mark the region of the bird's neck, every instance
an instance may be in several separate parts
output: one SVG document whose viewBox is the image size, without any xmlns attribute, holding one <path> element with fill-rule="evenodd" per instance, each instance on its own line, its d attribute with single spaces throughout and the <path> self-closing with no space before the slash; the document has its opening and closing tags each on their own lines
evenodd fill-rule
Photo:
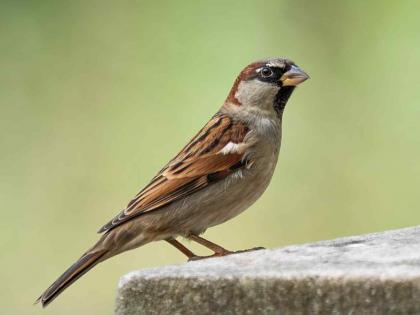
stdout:
<svg viewBox="0 0 420 315">
<path fill-rule="evenodd" d="M 273 109 L 269 110 L 264 110 L 258 107 L 243 105 L 239 106 L 233 103 L 225 102 L 225 103 L 220 110 L 221 113 L 228 115 L 235 120 L 243 122 L 251 131 L 256 134 L 259 138 L 274 142 L 279 142 L 281 137 L 282 112 L 276 113 Z"/>
</svg>

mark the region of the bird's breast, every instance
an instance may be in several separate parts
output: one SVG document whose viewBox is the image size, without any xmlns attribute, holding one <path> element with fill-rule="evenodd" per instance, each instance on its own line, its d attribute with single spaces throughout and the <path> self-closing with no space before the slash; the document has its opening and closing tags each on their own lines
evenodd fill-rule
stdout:
<svg viewBox="0 0 420 315">
<path fill-rule="evenodd" d="M 280 143 L 276 146 L 265 144 L 260 146 L 256 145 L 251 149 L 248 155 L 250 159 L 249 168 L 240 169 L 225 179 L 220 183 L 215 184 L 214 187 L 209 187 L 208 204 L 210 205 L 208 215 L 209 222 L 208 226 L 213 226 L 224 222 L 236 216 L 253 204 L 264 192 L 268 186 L 272 178 L 277 162 Z M 218 199 L 213 197 L 218 195 Z"/>
</svg>

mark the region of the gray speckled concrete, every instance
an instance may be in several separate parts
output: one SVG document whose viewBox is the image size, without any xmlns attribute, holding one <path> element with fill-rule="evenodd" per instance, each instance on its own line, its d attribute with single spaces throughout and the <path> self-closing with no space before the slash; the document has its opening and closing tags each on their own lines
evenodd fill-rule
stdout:
<svg viewBox="0 0 420 315">
<path fill-rule="evenodd" d="M 384 232 L 269 250 L 262 250 L 251 252 L 146 270 L 134 271 L 122 277 L 119 284 L 116 305 L 116 314 L 121 315 L 148 314 L 323 314 L 420 314 L 420 227 L 415 227 Z"/>
</svg>

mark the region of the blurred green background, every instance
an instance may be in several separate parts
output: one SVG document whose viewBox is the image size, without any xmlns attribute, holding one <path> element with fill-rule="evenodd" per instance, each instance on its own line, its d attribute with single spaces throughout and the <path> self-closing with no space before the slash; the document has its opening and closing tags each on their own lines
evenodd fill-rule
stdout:
<svg viewBox="0 0 420 315">
<path fill-rule="evenodd" d="M 96 231 L 126 205 L 129 199 L 179 150 L 222 104 L 238 72 L 248 63 L 268 56 L 290 56 L 312 77 L 295 92 L 286 109 L 282 150 L 278 167 L 269 190 L 253 207 L 235 219 L 206 233 L 208 238 L 233 250 L 258 246 L 274 247 L 413 225 L 420 223 L 420 86 L 418 77 L 420 68 L 420 3 L 416 1 L 36 1 L 1 1 L 0 5 L 0 119 L 1 285 L 0 303 L 3 314 L 112 314 L 116 286 L 120 276 L 132 270 L 182 262 L 186 258 L 164 242 L 151 244 L 108 261 L 81 279 L 44 311 L 31 305 L 41 292 L 97 239 Z"/>
</svg>

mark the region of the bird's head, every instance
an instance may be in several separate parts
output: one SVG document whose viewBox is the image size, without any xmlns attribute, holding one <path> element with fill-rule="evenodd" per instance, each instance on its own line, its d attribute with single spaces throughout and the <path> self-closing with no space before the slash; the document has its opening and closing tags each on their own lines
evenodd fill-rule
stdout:
<svg viewBox="0 0 420 315">
<path fill-rule="evenodd" d="M 296 86 L 308 79 L 310 77 L 303 71 L 291 60 L 284 58 L 272 58 L 265 60 L 259 61 L 252 63 L 243 69 L 237 78 L 226 100 L 226 105 L 243 107 L 250 111 L 273 113 L 277 115 L 281 115 L 288 99 Z"/>
</svg>

